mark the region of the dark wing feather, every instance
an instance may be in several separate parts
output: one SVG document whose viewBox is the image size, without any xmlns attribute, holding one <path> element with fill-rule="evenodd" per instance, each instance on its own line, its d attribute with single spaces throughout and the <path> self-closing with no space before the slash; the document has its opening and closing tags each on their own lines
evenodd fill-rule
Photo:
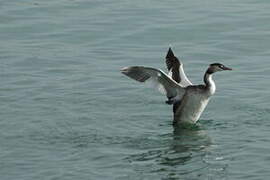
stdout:
<svg viewBox="0 0 270 180">
<path fill-rule="evenodd" d="M 170 70 L 173 66 L 174 65 L 174 61 L 175 57 L 173 52 L 171 48 L 169 48 L 169 49 L 166 56 L 166 61 L 167 69 Z"/>
<path fill-rule="evenodd" d="M 175 57 L 173 52 L 170 47 L 166 56 L 166 65 L 168 70 L 171 74 L 173 80 L 174 80 L 178 83 L 180 83 L 181 79 L 179 72 L 180 62 L 177 57 Z"/>
</svg>

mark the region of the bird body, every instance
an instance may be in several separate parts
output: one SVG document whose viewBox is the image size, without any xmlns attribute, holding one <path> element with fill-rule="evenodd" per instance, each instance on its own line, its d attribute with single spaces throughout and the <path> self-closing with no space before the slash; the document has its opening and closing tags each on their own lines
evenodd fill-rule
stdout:
<svg viewBox="0 0 270 180">
<path fill-rule="evenodd" d="M 174 123 L 180 122 L 189 122 L 196 123 L 199 118 L 206 107 L 212 95 L 214 95 L 215 91 L 216 91 L 216 87 L 215 83 L 212 78 L 212 74 L 208 74 L 207 71 L 204 78 L 206 85 L 192 85 L 188 86 L 185 88 L 186 90 L 181 101 L 180 105 L 174 113 Z"/>
<path fill-rule="evenodd" d="M 198 87 L 194 86 L 188 86 L 186 89 L 186 91 L 182 99 L 181 100 L 180 105 L 177 109 L 174 114 L 174 124 L 176 123 L 183 122 L 196 123 L 199 118 L 207 105 L 210 99 L 210 97 L 207 91 L 203 88 Z"/>
<path fill-rule="evenodd" d="M 141 82 L 150 82 L 161 92 L 166 95 L 168 99 L 167 104 L 173 104 L 173 109 L 174 117 L 173 124 L 178 125 L 182 123 L 196 123 L 200 117 L 202 113 L 206 107 L 211 97 L 216 91 L 216 87 L 215 83 L 212 78 L 213 73 L 218 71 L 229 70 L 233 70 L 219 63 L 210 64 L 204 76 L 204 84 L 200 85 L 193 85 L 188 79 L 184 72 L 183 65 L 174 55 L 170 47 L 166 57 L 166 62 L 167 68 L 169 72 L 168 75 L 161 70 L 153 68 L 141 66 L 136 66 L 126 67 L 121 70 L 122 73 L 135 80 Z"/>
</svg>

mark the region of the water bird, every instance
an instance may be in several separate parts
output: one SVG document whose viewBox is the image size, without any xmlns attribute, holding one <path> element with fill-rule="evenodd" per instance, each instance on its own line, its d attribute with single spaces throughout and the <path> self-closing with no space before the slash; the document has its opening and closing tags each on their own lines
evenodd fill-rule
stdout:
<svg viewBox="0 0 270 180">
<path fill-rule="evenodd" d="M 230 70 L 233 70 L 220 63 L 216 63 L 210 64 L 205 73 L 203 78 L 204 84 L 197 85 L 193 85 L 190 81 L 185 74 L 182 63 L 174 54 L 171 48 L 169 48 L 166 58 L 166 63 L 168 71 L 168 74 L 164 73 L 162 70 L 153 68 L 152 67 L 136 66 L 125 67 L 121 69 L 122 73 L 130 78 L 140 82 L 150 82 L 151 85 L 159 90 L 161 93 L 166 95 L 168 99 L 166 102 L 168 104 L 173 104 L 173 117 L 174 115 L 173 124 L 176 125 L 180 125 L 183 123 L 189 123 L 193 124 L 197 122 L 208 103 L 212 95 L 214 95 L 216 88 L 215 82 L 213 81 L 212 77 L 215 72 Z"/>
</svg>

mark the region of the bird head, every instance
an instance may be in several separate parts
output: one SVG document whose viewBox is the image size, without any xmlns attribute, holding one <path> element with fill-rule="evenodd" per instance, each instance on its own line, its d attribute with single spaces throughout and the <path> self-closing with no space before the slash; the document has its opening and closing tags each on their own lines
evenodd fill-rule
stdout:
<svg viewBox="0 0 270 180">
<path fill-rule="evenodd" d="M 212 63 L 214 64 L 210 64 L 208 70 L 206 71 L 210 74 L 220 71 L 229 70 L 233 70 L 230 68 L 225 66 L 225 65 L 218 63 Z"/>
</svg>

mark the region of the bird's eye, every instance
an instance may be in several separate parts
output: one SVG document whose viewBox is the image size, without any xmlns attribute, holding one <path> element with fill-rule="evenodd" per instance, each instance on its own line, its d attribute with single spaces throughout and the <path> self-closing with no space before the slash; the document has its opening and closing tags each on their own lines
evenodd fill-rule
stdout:
<svg viewBox="0 0 270 180">
<path fill-rule="evenodd" d="M 221 68 L 222 68 L 225 66 L 223 65 L 218 66 Z"/>
</svg>

